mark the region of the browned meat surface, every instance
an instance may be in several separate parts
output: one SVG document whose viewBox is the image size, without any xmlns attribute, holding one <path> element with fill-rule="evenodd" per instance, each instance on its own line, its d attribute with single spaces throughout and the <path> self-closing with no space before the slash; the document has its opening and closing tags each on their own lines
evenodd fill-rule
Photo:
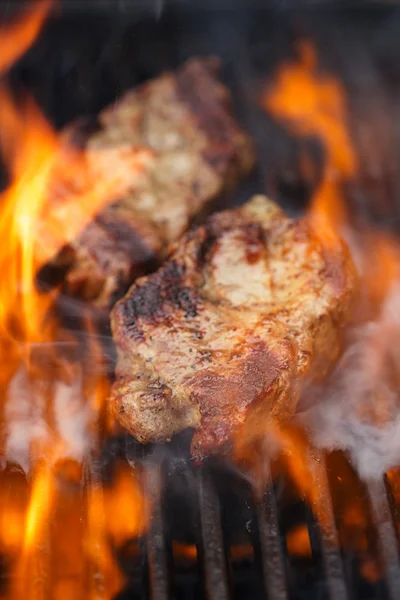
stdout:
<svg viewBox="0 0 400 600">
<path fill-rule="evenodd" d="M 188 426 L 196 429 L 192 443 L 192 454 L 199 456 L 221 451 L 234 435 L 244 435 L 265 428 L 270 418 L 284 419 L 294 413 L 302 379 L 322 377 L 338 356 L 342 328 L 348 319 L 355 291 L 355 269 L 346 248 L 340 241 L 334 253 L 328 251 L 306 220 L 292 221 L 272 201 L 258 195 L 243 207 L 211 216 L 204 225 L 189 233 L 176 245 L 167 263 L 151 276 L 140 278 L 112 310 L 112 327 L 119 358 L 111 401 L 117 418 L 140 442 L 164 441 Z"/>
<path fill-rule="evenodd" d="M 229 93 L 217 78 L 218 61 L 211 59 L 198 60 L 192 59 L 174 73 L 167 73 L 129 92 L 100 115 L 101 130 L 91 135 L 86 143 L 85 159 L 90 179 L 95 179 L 97 187 L 103 180 L 109 188 L 105 207 L 57 259 L 62 264 L 67 256 L 71 264 L 65 282 L 66 291 L 90 301 L 97 307 L 108 307 L 136 276 L 145 272 L 149 265 L 163 257 L 170 242 L 175 241 L 188 227 L 194 216 L 206 209 L 209 204 L 238 182 L 252 167 L 254 160 L 253 148 L 249 138 L 232 116 Z M 61 194 L 67 194 L 71 183 L 67 181 Z M 140 169 L 131 167 L 140 159 Z M 110 186 L 110 181 L 116 174 L 117 182 Z"/>
</svg>

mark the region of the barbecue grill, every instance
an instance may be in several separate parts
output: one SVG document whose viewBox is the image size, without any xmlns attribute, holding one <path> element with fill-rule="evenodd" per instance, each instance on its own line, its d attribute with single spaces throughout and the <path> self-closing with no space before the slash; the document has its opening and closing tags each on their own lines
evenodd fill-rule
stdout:
<svg viewBox="0 0 400 600">
<path fill-rule="evenodd" d="M 150 597 L 155 599 L 190 598 L 226 599 L 231 598 L 330 598 L 334 600 L 346 598 L 397 598 L 400 582 L 397 529 L 398 505 L 388 479 L 363 482 L 359 491 L 365 510 L 367 544 L 364 553 L 379 566 L 379 575 L 371 580 L 361 577 L 359 558 L 356 554 L 341 547 L 340 532 L 342 515 L 331 494 L 332 456 L 310 456 L 315 488 L 325 507 L 323 524 L 313 516 L 312 506 L 295 497 L 284 477 L 265 487 L 221 463 L 192 465 L 184 449 L 187 444 L 184 434 L 166 451 L 159 448 L 146 449 L 146 456 L 133 440 L 114 440 L 113 450 L 105 450 L 103 468 L 106 472 L 112 456 L 121 452 L 133 466 L 144 465 L 145 486 L 152 500 L 152 517 L 149 532 L 141 541 L 140 552 L 132 557 L 128 548 L 122 549 L 120 559 L 127 576 L 126 587 L 117 598 Z M 299 557 L 289 555 L 285 534 L 296 522 L 307 526 L 310 543 L 310 555 Z M 344 464 L 347 459 L 343 454 L 340 459 Z"/>
<path fill-rule="evenodd" d="M 53 123 L 61 127 L 80 115 L 93 115 L 129 87 L 176 66 L 192 55 L 217 55 L 222 58 L 224 78 L 232 92 L 237 114 L 256 140 L 258 162 L 256 170 L 231 201 L 232 206 L 244 202 L 252 193 L 265 192 L 277 199 L 290 215 L 301 214 L 320 178 L 325 152 L 319 141 L 311 136 L 298 140 L 257 105 L 258 94 L 281 61 L 294 55 L 294 42 L 302 37 L 314 40 L 321 63 L 339 76 L 349 91 L 352 130 L 362 169 L 356 185 L 348 191 L 348 201 L 354 213 L 396 233 L 400 220 L 399 133 L 398 129 L 400 69 L 398 63 L 400 12 L 395 3 L 331 2 L 294 3 L 229 0 L 194 2 L 159 0 L 147 3 L 130 0 L 66 0 L 58 4 L 38 40 L 7 76 L 17 93 L 28 87 Z M 226 459 L 193 462 L 188 453 L 190 431 L 179 436 L 169 445 L 142 447 L 128 435 L 105 439 L 98 457 L 87 458 L 83 475 L 86 485 L 109 485 L 117 459 L 127 462 L 134 473 L 140 466 L 143 486 L 151 502 L 151 518 L 148 533 L 113 550 L 126 580 L 116 599 L 184 600 L 205 598 L 209 600 L 380 599 L 396 600 L 400 597 L 399 514 L 400 495 L 390 477 L 362 481 L 347 455 L 341 451 L 308 457 L 316 496 L 324 507 L 324 519 L 317 519 L 313 504 L 295 491 L 289 473 L 282 472 L 272 484 L 267 480 L 275 459 L 264 457 L 262 481 L 255 473 L 241 472 Z M 343 542 L 346 530 L 337 479 L 348 474 L 356 484 L 357 498 L 364 510 L 357 532 L 363 539 L 361 552 Z M 310 549 L 299 555 L 291 551 L 287 533 L 295 527 L 303 527 Z M 68 300 L 66 306 L 69 327 L 78 328 L 83 310 L 79 303 Z M 299 163 L 305 151 L 315 166 L 306 179 Z M 99 598 L 103 598 L 101 574 L 92 573 Z M 7 590 L 7 563 L 3 567 L 3 588 Z M 8 17 L 8 3 L 2 3 L 0 9 Z M 111 348 L 108 369 L 112 373 L 113 359 Z M 102 332 L 107 339 L 107 324 Z"/>
</svg>

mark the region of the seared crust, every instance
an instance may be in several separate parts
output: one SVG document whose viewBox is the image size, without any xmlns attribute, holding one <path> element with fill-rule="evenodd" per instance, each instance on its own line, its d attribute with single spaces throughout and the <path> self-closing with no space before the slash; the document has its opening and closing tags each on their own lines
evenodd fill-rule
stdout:
<svg viewBox="0 0 400 600">
<path fill-rule="evenodd" d="M 212 215 L 204 225 L 186 235 L 175 247 L 168 262 L 154 274 L 138 280 L 112 311 L 112 328 L 118 354 L 118 363 L 111 401 L 117 418 L 141 442 L 165 441 L 186 427 L 196 428 L 192 443 L 192 454 L 201 456 L 220 451 L 233 436 L 262 430 L 270 418 L 283 419 L 295 411 L 301 381 L 306 377 L 323 377 L 338 355 L 342 328 L 348 320 L 356 286 L 356 277 L 353 264 L 344 245 L 339 240 L 334 252 L 326 248 L 307 220 L 291 221 L 274 203 L 259 195 L 241 208 Z"/>
<path fill-rule="evenodd" d="M 119 174 L 118 186 L 110 190 L 107 206 L 70 245 L 68 256 L 73 258 L 65 283 L 66 291 L 90 301 L 94 306 L 105 307 L 111 304 L 137 276 L 147 271 L 151 265 L 163 258 L 170 243 L 178 239 L 187 228 L 195 215 L 207 209 L 209 204 L 235 185 L 251 168 L 254 162 L 254 151 L 249 137 L 240 127 L 232 116 L 229 93 L 217 78 L 219 62 L 214 59 L 192 59 L 175 73 L 167 73 L 129 92 L 115 104 L 104 110 L 100 116 L 101 130 L 89 136 L 85 152 L 90 172 L 96 174 L 97 180 L 109 180 L 117 169 Z M 145 153 L 140 176 L 131 166 L 138 152 Z"/>
</svg>

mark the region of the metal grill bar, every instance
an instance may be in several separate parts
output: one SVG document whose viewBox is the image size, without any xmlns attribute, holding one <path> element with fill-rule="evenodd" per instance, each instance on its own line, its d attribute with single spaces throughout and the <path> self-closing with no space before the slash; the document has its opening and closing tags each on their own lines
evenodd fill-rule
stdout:
<svg viewBox="0 0 400 600">
<path fill-rule="evenodd" d="M 318 455 L 310 458 L 310 475 L 312 479 L 314 492 L 310 508 L 308 522 L 311 545 L 314 558 L 321 562 L 322 569 L 317 569 L 315 583 L 319 585 L 324 582 L 329 600 L 346 600 L 353 597 L 360 598 L 362 587 L 351 585 L 352 573 L 345 574 L 324 456 Z M 198 549 L 199 557 L 193 568 L 202 567 L 206 600 L 231 600 L 233 596 L 233 586 L 237 572 L 231 581 L 226 551 L 222 524 L 220 499 L 214 471 L 204 464 L 196 473 L 200 525 Z M 282 533 L 279 528 L 278 507 L 273 486 L 269 486 L 262 495 L 253 490 L 254 507 L 257 525 L 253 540 L 257 556 L 256 568 L 261 568 L 262 578 L 258 585 L 258 598 L 264 597 L 275 600 L 289 600 L 293 583 L 297 581 L 296 566 L 286 573 Z M 165 484 L 162 465 L 152 461 L 145 466 L 145 480 L 147 492 L 151 498 L 153 516 L 147 538 L 147 549 L 149 569 L 150 597 L 154 600 L 172 600 L 172 580 L 175 576 L 170 563 L 170 548 L 168 544 L 163 506 L 167 500 L 164 496 Z M 379 555 L 383 569 L 383 578 L 388 600 L 398 600 L 400 587 L 400 572 L 398 540 L 394 526 L 388 492 L 383 480 L 366 482 L 373 523 L 377 537 Z M 379 582 L 367 592 L 368 598 L 381 597 L 382 587 Z M 175 579 L 177 591 L 181 589 L 180 579 Z M 233 563 L 231 569 L 238 568 Z"/>
<path fill-rule="evenodd" d="M 151 499 L 152 513 L 152 517 L 147 539 L 147 547 L 149 566 L 149 572 L 151 596 L 152 600 L 168 600 L 171 598 L 170 589 L 170 574 L 167 557 L 168 557 L 165 534 L 165 530 L 162 507 L 162 498 L 163 480 L 161 466 L 158 464 L 151 464 L 146 467 L 146 475 L 145 477 L 146 489 Z"/>
<path fill-rule="evenodd" d="M 382 479 L 367 481 L 367 487 L 374 523 L 377 531 L 380 556 L 382 561 L 388 593 L 390 600 L 398 600 L 400 592 L 400 569 L 397 540 L 393 525 L 393 521 L 385 484 Z"/>
<path fill-rule="evenodd" d="M 286 586 L 286 580 L 278 524 L 277 510 L 274 492 L 271 485 L 263 496 L 262 501 L 256 502 L 256 510 L 259 529 L 262 558 L 263 579 L 265 589 L 269 598 L 276 600 L 287 600 L 288 596 Z"/>
<path fill-rule="evenodd" d="M 315 544 L 314 539 L 315 532 L 318 535 L 323 556 L 323 561 L 329 594 L 331 600 L 347 600 L 348 596 L 347 592 L 343 565 L 339 548 L 339 543 L 329 485 L 326 470 L 324 455 L 320 454 L 310 459 L 310 467 L 313 477 L 314 489 L 316 494 L 314 498 L 312 507 L 314 514 L 318 516 L 310 530 L 310 539 L 312 546 Z"/>
<path fill-rule="evenodd" d="M 219 501 L 210 476 L 205 470 L 201 469 L 199 473 L 199 496 L 202 540 L 204 560 L 204 571 L 205 577 L 207 598 L 210 600 L 228 600 L 230 597 L 227 568 L 225 556 L 222 530 L 220 516 L 220 510 Z"/>
</svg>

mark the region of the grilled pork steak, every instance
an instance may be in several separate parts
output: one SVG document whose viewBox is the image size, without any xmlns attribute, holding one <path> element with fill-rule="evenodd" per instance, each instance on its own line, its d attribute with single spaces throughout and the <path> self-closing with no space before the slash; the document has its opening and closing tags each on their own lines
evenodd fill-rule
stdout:
<svg viewBox="0 0 400 600">
<path fill-rule="evenodd" d="M 225 191 L 233 187 L 251 168 L 254 162 L 253 147 L 249 137 L 241 128 L 232 116 L 229 93 L 217 77 L 219 63 L 214 59 L 192 59 L 174 73 L 167 73 L 127 93 L 121 100 L 104 110 L 100 116 L 101 130 L 89 136 L 85 150 L 85 161 L 91 178 L 110 187 L 110 180 L 117 172 L 118 180 L 108 192 L 106 206 L 56 260 L 65 266 L 65 256 L 70 266 L 65 283 L 67 293 L 81 297 L 98 307 L 107 307 L 123 292 L 137 275 L 146 272 L 148 266 L 163 257 L 170 242 L 175 241 L 187 228 L 192 219 Z M 68 180 L 61 193 L 67 194 L 71 184 Z M 132 166 L 140 159 L 140 174 Z"/>
<path fill-rule="evenodd" d="M 354 266 L 345 246 L 339 240 L 334 252 L 328 251 L 307 220 L 296 221 L 287 217 L 275 203 L 258 195 L 241 208 L 215 214 L 202 226 L 187 234 L 175 247 L 165 265 L 152 275 L 139 279 L 112 311 L 112 328 L 118 354 L 117 371 L 111 400 L 117 419 L 142 443 L 170 440 L 171 436 L 187 427 L 196 428 L 192 443 L 192 454 L 202 456 L 220 451 L 235 434 L 263 429 L 270 418 L 283 419 L 295 411 L 301 379 L 322 377 L 338 356 L 342 329 L 349 317 L 356 281 Z"/>
</svg>

